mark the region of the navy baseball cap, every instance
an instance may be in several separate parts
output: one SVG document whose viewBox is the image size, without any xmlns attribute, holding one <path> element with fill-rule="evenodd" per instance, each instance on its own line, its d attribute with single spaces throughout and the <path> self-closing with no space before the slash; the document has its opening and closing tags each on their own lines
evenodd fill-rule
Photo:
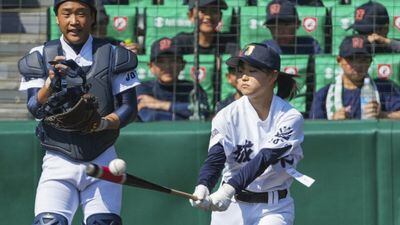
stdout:
<svg viewBox="0 0 400 225">
<path fill-rule="evenodd" d="M 285 75 L 292 76 L 291 74 L 285 73 L 280 71 L 281 63 L 280 55 L 278 53 L 274 48 L 267 44 L 261 43 L 251 43 L 244 48 L 238 56 L 234 56 L 228 59 L 226 63 L 228 66 L 237 68 L 240 62 L 245 62 L 257 68 L 262 69 L 266 69 L 279 71 L 279 75 Z"/>
<path fill-rule="evenodd" d="M 354 17 L 354 24 L 352 25 L 353 29 L 363 34 L 370 34 L 376 31 L 375 29 L 383 26 L 389 23 L 389 18 L 387 10 L 382 4 L 376 2 L 370 1 L 358 7 L 355 12 Z"/>
<path fill-rule="evenodd" d="M 271 24 L 275 23 L 279 21 L 292 22 L 297 22 L 298 20 L 298 16 L 296 8 L 292 1 L 285 0 L 272 0 L 267 6 L 266 11 L 267 17 L 266 15 L 266 20 L 264 24 Z"/>
<path fill-rule="evenodd" d="M 227 9 L 228 7 L 227 3 L 223 0 L 199 0 L 199 7 L 204 7 L 209 5 L 218 7 L 223 10 Z M 193 9 L 195 5 L 195 0 L 189 0 L 189 5 L 188 3 L 189 9 L 189 10 Z"/>
<path fill-rule="evenodd" d="M 164 37 L 164 38 L 159 39 L 154 42 L 151 47 L 150 60 L 153 61 L 158 57 L 161 56 L 171 56 L 182 57 L 182 55 L 175 44 L 172 42 L 174 41 L 169 38 Z"/>
<path fill-rule="evenodd" d="M 57 14 L 58 7 L 63 3 L 69 1 L 74 1 L 86 4 L 87 5 L 95 12 L 96 12 L 95 1 L 96 0 L 54 0 L 54 12 Z"/>
<path fill-rule="evenodd" d="M 356 55 L 360 55 L 371 56 L 372 50 L 371 45 L 366 36 L 356 35 L 352 36 L 347 36 L 342 42 L 340 46 L 339 55 L 339 56 L 344 57 L 348 57 Z"/>
</svg>

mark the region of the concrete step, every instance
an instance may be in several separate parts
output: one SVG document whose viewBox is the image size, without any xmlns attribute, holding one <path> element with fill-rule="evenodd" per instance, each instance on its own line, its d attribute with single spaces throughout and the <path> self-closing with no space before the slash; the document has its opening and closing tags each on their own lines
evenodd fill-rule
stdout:
<svg viewBox="0 0 400 225">
<path fill-rule="evenodd" d="M 52 6 L 54 2 L 54 0 L 0 0 L 0 8 L 24 8 L 41 7 L 45 7 Z"/>
<path fill-rule="evenodd" d="M 19 80 L 20 77 L 17 64 L 19 59 L 22 57 L 16 56 L 0 56 L 0 80 L 11 80 L 16 81 L 14 80 Z"/>
<path fill-rule="evenodd" d="M 24 9 L 19 8 L 15 9 L 4 9 L 0 10 L 0 32 L 3 33 L 47 33 L 47 8 L 43 6 L 42 8 Z"/>
<path fill-rule="evenodd" d="M 29 52 L 32 48 L 43 44 L 47 39 L 47 34 L 18 34 L 12 33 L 14 34 L 1 34 L 0 37 L 0 56 L 17 56 L 21 57 L 22 56 Z"/>
<path fill-rule="evenodd" d="M 26 93 L 15 90 L 0 90 L 0 120 L 23 120 L 32 119 L 32 117 L 26 107 Z"/>
</svg>

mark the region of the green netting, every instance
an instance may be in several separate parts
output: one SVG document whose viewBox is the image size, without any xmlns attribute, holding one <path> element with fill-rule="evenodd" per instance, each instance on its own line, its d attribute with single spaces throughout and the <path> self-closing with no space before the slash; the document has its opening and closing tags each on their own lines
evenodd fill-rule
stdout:
<svg viewBox="0 0 400 225">
<path fill-rule="evenodd" d="M 321 49 L 325 49 L 325 37 L 326 31 L 325 33 L 326 17 L 326 7 L 316 7 L 296 6 L 299 18 L 301 25 L 297 32 L 297 36 L 312 36 L 316 40 L 317 40 L 321 48 Z"/>
<path fill-rule="evenodd" d="M 151 6 L 153 5 L 152 1 L 153 2 L 152 0 L 129 0 L 129 5 L 136 7 L 146 7 Z"/>
<path fill-rule="evenodd" d="M 229 84 L 227 80 L 226 74 L 228 73 L 228 67 L 225 62 L 228 61 L 226 60 L 232 56 L 228 55 L 224 55 L 222 56 L 221 71 L 221 100 L 223 100 L 230 96 L 236 92 L 236 89 Z"/>
<path fill-rule="evenodd" d="M 211 109 L 213 106 L 213 92 L 214 94 L 213 80 L 215 72 L 215 55 L 199 55 L 199 71 L 200 69 L 199 78 L 199 82 L 201 86 L 207 94 L 209 105 Z M 193 81 L 195 80 L 194 67 L 194 55 L 184 55 L 184 60 L 186 61 L 186 65 L 184 69 L 179 76 L 179 79 L 184 79 Z"/>
<path fill-rule="evenodd" d="M 150 56 L 148 55 L 138 55 L 138 65 L 136 70 L 140 81 L 142 82 L 156 79 L 156 77 L 151 73 L 148 65 L 150 61 Z"/>
<path fill-rule="evenodd" d="M 335 78 L 335 76 L 342 74 L 342 70 L 338 63 L 337 64 L 336 56 L 328 55 L 318 55 L 318 57 L 315 57 L 315 72 L 314 87 L 316 92 L 324 86 L 333 82 Z"/>
<path fill-rule="evenodd" d="M 48 8 L 49 12 L 49 25 L 48 23 L 49 28 L 49 32 L 48 36 L 49 40 L 59 39 L 61 35 L 61 33 L 58 26 L 56 22 L 56 17 L 52 6 Z"/>
<path fill-rule="evenodd" d="M 265 7 L 247 6 L 249 7 L 241 7 L 240 20 L 240 44 L 243 48 L 247 43 L 257 42 L 261 42 L 268 39 L 272 39 L 272 35 L 270 33 L 269 29 L 263 25 L 266 19 L 266 14 Z"/>
<path fill-rule="evenodd" d="M 339 0 L 322 0 L 323 3 L 325 7 L 329 8 L 331 7 L 335 7 L 333 6 L 338 5 L 342 2 Z"/>
<path fill-rule="evenodd" d="M 136 7 L 129 5 L 105 5 L 106 12 L 109 17 L 109 22 L 107 28 L 107 36 L 112 37 L 118 40 L 132 42 L 135 32 L 136 20 L 136 16 L 137 12 Z"/>
<path fill-rule="evenodd" d="M 385 79 L 389 79 L 400 85 L 399 73 L 400 71 L 400 55 L 396 54 L 383 54 L 379 55 L 375 55 L 373 59 L 373 63 L 372 63 L 370 68 L 369 69 L 369 74 L 374 78 Z"/>
<path fill-rule="evenodd" d="M 174 37 L 177 33 L 182 32 L 193 32 L 194 26 L 188 18 L 188 7 L 186 6 L 177 7 L 161 6 L 155 6 L 151 7 L 146 7 L 146 48 L 148 49 L 154 41 L 160 38 L 165 37 Z M 231 23 L 232 17 L 232 8 L 223 11 L 223 25 L 222 32 L 227 32 Z"/>
<path fill-rule="evenodd" d="M 281 55 L 281 70 L 287 73 L 296 75 L 294 77 L 297 83 L 299 91 L 297 96 L 289 102 L 295 107 L 295 108 L 301 112 L 306 112 L 306 101 L 307 87 L 306 83 L 307 75 L 307 69 L 309 57 L 308 55 Z"/>
<path fill-rule="evenodd" d="M 353 34 L 353 30 L 349 29 L 354 22 L 354 9 L 355 8 L 350 5 L 338 5 L 332 8 L 332 54 L 334 55 L 338 55 L 339 49 L 340 44 L 345 36 L 348 36 Z"/>
</svg>

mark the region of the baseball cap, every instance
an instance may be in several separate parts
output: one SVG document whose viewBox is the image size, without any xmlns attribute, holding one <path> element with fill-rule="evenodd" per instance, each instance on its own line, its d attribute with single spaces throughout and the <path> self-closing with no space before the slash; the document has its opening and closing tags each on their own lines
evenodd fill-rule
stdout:
<svg viewBox="0 0 400 225">
<path fill-rule="evenodd" d="M 355 12 L 354 17 L 355 22 L 352 26 L 354 30 L 359 31 L 357 32 L 369 34 L 374 32 L 377 27 L 380 27 L 389 24 L 389 18 L 388 13 L 385 7 L 381 4 L 376 2 L 370 1 L 358 7 Z"/>
<path fill-rule="evenodd" d="M 355 36 L 347 36 L 342 42 L 340 46 L 339 55 L 339 56 L 343 57 L 347 57 L 355 55 L 362 55 L 371 56 L 372 48 L 371 50 L 371 45 L 370 43 L 365 36 L 357 35 L 353 35 Z"/>
<path fill-rule="evenodd" d="M 96 0 L 54 0 L 54 12 L 57 13 L 58 7 L 63 3 L 69 1 L 74 1 L 86 4 L 87 5 L 95 12 L 96 12 L 95 1 Z"/>
<path fill-rule="evenodd" d="M 278 21 L 293 22 L 298 20 L 298 16 L 297 11 L 293 2 L 286 0 L 272 0 L 267 6 L 266 11 L 267 15 L 266 20 L 264 24 L 274 23 Z"/>
<path fill-rule="evenodd" d="M 204 7 L 210 5 L 218 6 L 220 9 L 224 10 L 228 8 L 228 6 L 225 0 L 199 0 L 199 7 Z M 195 0 L 189 0 L 189 5 L 188 3 L 189 9 L 189 10 L 193 9 L 195 5 Z"/>
<path fill-rule="evenodd" d="M 175 44 L 174 45 L 173 41 L 169 38 L 164 37 L 164 38 L 159 39 L 154 42 L 151 47 L 150 60 L 152 61 L 156 59 L 158 57 L 162 55 L 169 55 L 173 56 L 182 57 L 182 55 Z"/>
<path fill-rule="evenodd" d="M 263 69 L 267 69 L 279 71 L 279 75 L 286 75 L 290 76 L 292 75 L 282 72 L 280 72 L 281 62 L 280 56 L 276 50 L 268 44 L 264 43 L 251 43 L 244 48 L 238 56 L 234 56 L 230 58 L 226 61 L 226 64 L 231 67 L 238 67 L 240 62 L 245 62 L 257 68 Z"/>
</svg>

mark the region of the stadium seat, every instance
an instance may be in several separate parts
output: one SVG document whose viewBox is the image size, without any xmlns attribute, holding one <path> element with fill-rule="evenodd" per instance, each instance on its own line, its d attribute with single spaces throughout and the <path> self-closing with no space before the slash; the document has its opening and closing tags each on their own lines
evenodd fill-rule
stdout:
<svg viewBox="0 0 400 225">
<path fill-rule="evenodd" d="M 266 19 L 266 11 L 265 7 L 249 6 L 245 7 L 241 7 L 240 14 L 240 44 L 243 48 L 247 43 L 257 42 L 261 42 L 268 39 L 272 39 L 271 33 L 270 33 L 269 29 L 264 26 L 264 23 Z"/>
<path fill-rule="evenodd" d="M 318 57 L 315 57 L 315 71 L 314 84 L 314 88 L 315 92 L 316 92 L 326 85 L 332 83 L 334 80 L 336 75 L 340 75 L 342 73 L 342 69 L 341 68 L 337 62 L 337 58 L 336 56 L 328 55 L 318 55 Z"/>
<path fill-rule="evenodd" d="M 148 64 L 150 60 L 150 56 L 148 55 L 138 55 L 138 65 L 136 71 L 139 78 L 141 82 L 152 80 L 156 79 L 156 78 L 150 71 Z"/>
<path fill-rule="evenodd" d="M 48 10 L 48 30 L 48 40 L 60 39 L 61 32 L 59 30 L 59 28 L 56 22 L 55 14 L 53 8 L 54 7 L 49 7 Z"/>
<path fill-rule="evenodd" d="M 378 55 L 374 55 L 373 62 L 370 67 L 369 70 L 370 75 L 375 79 L 375 78 L 382 79 L 389 79 L 400 85 L 400 55 L 396 54 L 382 54 Z"/>
<path fill-rule="evenodd" d="M 226 75 L 228 72 L 228 67 L 225 62 L 228 61 L 226 60 L 232 56 L 230 55 L 224 55 L 222 56 L 221 65 L 221 98 L 219 99 L 223 100 L 225 99 L 236 92 L 236 89 L 229 84 L 227 80 Z"/>
<path fill-rule="evenodd" d="M 118 40 L 125 41 L 132 41 L 135 34 L 136 22 L 137 8 L 130 5 L 105 5 L 106 12 L 109 17 L 109 22 L 107 28 L 107 36 L 112 37 Z"/>
<path fill-rule="evenodd" d="M 332 8 L 332 54 L 334 55 L 338 55 L 339 49 L 339 47 L 342 41 L 345 36 L 348 36 L 353 34 L 353 30 L 349 28 L 351 27 L 351 26 L 354 22 L 354 12 L 355 8 L 350 5 L 336 5 L 336 6 Z"/>
<path fill-rule="evenodd" d="M 145 45 L 147 50 L 154 41 L 158 39 L 163 37 L 167 37 L 171 38 L 175 36 L 178 32 L 192 32 L 194 28 L 187 15 L 188 11 L 188 7 L 186 6 L 177 7 L 159 6 L 155 6 L 151 7 L 146 7 L 146 30 Z M 231 24 L 232 14 L 232 8 L 224 11 L 223 14 L 223 25 L 222 32 L 228 31 Z"/>
<path fill-rule="evenodd" d="M 199 55 L 199 63 L 200 61 L 199 69 L 200 67 L 199 81 L 200 85 L 204 90 L 206 92 L 210 109 L 214 109 L 213 108 L 214 91 L 213 82 L 215 71 L 215 55 Z M 179 76 L 179 79 L 184 79 L 193 81 L 195 80 L 194 73 L 194 55 L 184 55 L 184 60 L 186 61 L 186 65 L 184 69 Z"/>
<path fill-rule="evenodd" d="M 272 37 L 269 30 L 264 24 L 266 17 L 266 11 L 265 7 L 260 7 L 251 6 L 247 7 L 241 7 L 240 20 L 240 41 L 241 47 L 248 43 L 255 42 L 260 42 L 264 40 L 271 39 Z M 324 30 L 326 18 L 326 7 L 316 7 L 298 6 L 297 8 L 300 22 L 301 20 L 301 25 L 297 32 L 297 36 L 311 36 L 318 41 L 322 49 L 326 48 L 325 47 L 325 32 Z"/>
<path fill-rule="evenodd" d="M 226 0 L 227 5 L 230 7 L 240 7 L 245 6 L 247 5 L 247 1 L 245 0 Z"/>
<path fill-rule="evenodd" d="M 308 65 L 309 57 L 308 55 L 281 55 L 281 70 L 289 74 L 293 74 L 298 86 L 299 91 L 296 97 L 289 102 L 300 112 L 305 113 L 306 111 L 307 89 L 307 82 L 306 84 L 307 76 L 307 69 Z"/>
</svg>

